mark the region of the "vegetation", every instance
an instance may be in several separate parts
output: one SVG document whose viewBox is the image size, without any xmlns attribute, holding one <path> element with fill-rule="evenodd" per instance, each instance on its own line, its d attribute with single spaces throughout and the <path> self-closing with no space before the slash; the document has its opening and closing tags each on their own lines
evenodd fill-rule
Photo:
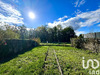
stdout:
<svg viewBox="0 0 100 75">
<path fill-rule="evenodd" d="M 89 75 L 89 73 L 88 73 L 91 68 L 92 71 L 92 67 L 90 65 L 89 69 L 83 69 L 82 65 L 82 61 L 83 59 L 81 58 L 85 57 L 85 61 L 87 61 L 89 59 L 98 59 L 96 60 L 100 61 L 99 56 L 100 58 L 100 54 L 97 55 L 90 52 L 91 51 L 85 50 L 87 51 L 79 49 L 72 47 L 56 46 L 40 46 L 38 47 L 32 49 L 32 50 L 20 55 L 17 55 L 19 56 L 7 62 L 3 63 L 0 64 L 0 74 L 3 75 L 14 75 L 12 74 L 19 75 L 26 75 L 24 74 L 32 75 L 30 74 L 35 75 L 40 75 L 38 74 L 45 75 L 43 74 L 48 75 L 60 75 L 58 68 L 58 66 L 55 58 L 54 51 L 55 50 L 57 57 L 59 61 L 59 62 L 63 75 Z M 100 67 L 99 68 L 100 70 Z"/>
<path fill-rule="evenodd" d="M 75 36 L 75 32 L 74 31 L 71 27 L 66 27 L 68 28 L 64 28 L 62 31 L 62 36 L 63 42 L 70 42 L 70 38 L 73 38 Z"/>
<path fill-rule="evenodd" d="M 28 39 L 36 39 L 34 40 L 38 39 L 38 42 L 47 42 L 51 43 L 64 42 L 70 42 L 70 38 L 74 38 L 75 37 L 75 33 L 72 27 L 67 27 L 63 29 L 61 26 L 61 25 L 56 26 L 52 28 L 50 28 L 46 26 L 37 27 L 36 29 L 30 29 L 32 28 L 29 29 L 24 26 L 25 25 L 20 26 L 12 25 L 14 26 L 8 25 L 5 24 L 3 27 L 0 27 L 0 36 L 1 34 L 0 39 L 0 40 L 4 39 L 2 40 L 9 39 L 23 39 L 21 40 Z"/>
<path fill-rule="evenodd" d="M 55 51 L 51 48 L 48 49 L 48 54 L 45 62 L 44 73 L 44 75 L 60 75 L 58 68 L 58 67 L 55 57 L 54 52 Z"/>
<path fill-rule="evenodd" d="M 4 25 L 4 28 L 1 27 L 0 30 L 0 51 L 1 56 L 0 57 L 1 58 L 3 57 L 4 60 L 5 55 L 7 58 L 10 54 L 13 59 L 2 62 L 2 64 L 0 61 L 0 74 L 3 75 L 27 75 L 25 74 L 32 75 L 60 75 L 61 71 L 60 73 L 58 67 L 59 65 L 63 74 L 64 75 L 88 75 L 89 70 L 90 69 L 91 71 L 92 69 L 90 66 L 89 69 L 88 69 L 83 69 L 82 64 L 82 57 L 85 57 L 85 60 L 92 59 L 96 59 L 100 61 L 99 56 L 100 58 L 100 54 L 97 55 L 92 53 L 91 51 L 87 50 L 76 49 L 82 47 L 82 43 L 80 43 L 84 40 L 82 40 L 83 36 L 82 34 L 77 38 L 75 38 L 76 36 L 74 31 L 72 27 L 67 27 L 63 29 L 60 24 L 52 28 L 50 28 L 46 26 L 42 26 L 35 29 L 30 29 L 28 30 L 24 25 L 20 26 L 16 26 Z M 10 44 L 12 43 L 8 44 L 9 43 L 5 40 L 13 40 L 13 39 L 21 40 L 24 42 L 22 43 L 15 43 L 17 42 Z M 29 49 L 32 47 L 34 47 L 36 43 L 37 42 L 41 44 L 41 46 L 33 48 L 32 50 L 28 51 L 26 51 Z M 25 53 L 23 54 L 17 55 L 13 57 L 12 54 L 14 55 L 19 51 L 23 50 L 24 48 L 24 50 L 22 53 Z M 25 44 L 25 40 L 32 40 L 36 41 L 34 44 L 30 42 L 28 43 L 26 42 Z M 72 43 L 73 47 L 70 47 L 70 40 L 71 38 Z M 72 38 L 74 38 L 79 41 L 76 41 L 74 42 Z M 41 41 L 43 43 L 40 43 Z M 73 48 L 75 47 L 78 47 L 76 48 Z M 58 63 L 57 61 L 58 59 Z M 0 60 L 1 62 L 1 59 Z"/>
<path fill-rule="evenodd" d="M 57 46 L 59 47 L 53 46 L 51 47 L 54 49 L 55 49 L 57 57 L 58 57 L 60 65 L 62 69 L 64 75 L 89 75 L 89 70 L 93 70 L 93 68 L 91 66 L 87 69 L 83 69 L 82 64 L 83 57 L 84 57 L 86 62 L 88 61 L 86 60 L 93 59 L 97 59 L 99 62 L 100 60 L 99 56 L 100 58 L 100 54 L 97 55 L 90 52 L 91 51 L 85 50 L 87 51 L 79 49 L 71 47 L 65 47 Z M 100 67 L 98 68 L 99 70 L 100 68 Z M 86 66 L 86 63 L 85 64 Z"/>
<path fill-rule="evenodd" d="M 41 41 L 40 38 L 34 38 L 33 40 L 37 42 L 38 43 L 42 42 Z"/>
<path fill-rule="evenodd" d="M 56 26 L 52 28 L 48 28 L 44 26 L 39 27 L 35 30 L 34 30 L 36 34 L 34 34 L 34 37 L 39 37 L 41 40 L 41 42 L 47 42 L 51 43 L 64 42 L 70 42 L 70 38 L 71 38 L 75 37 L 75 33 L 72 27 L 67 27 L 63 29 L 62 28 L 59 24 L 58 26 Z"/>
<path fill-rule="evenodd" d="M 82 34 L 81 35 L 80 33 L 79 38 L 84 38 Z"/>
<path fill-rule="evenodd" d="M 15 40 L 8 40 L 4 41 L 4 43 L 0 45 L 0 62 L 2 58 L 3 59 L 8 58 L 10 57 L 18 55 L 20 53 L 24 53 L 24 52 L 29 50 L 30 49 L 39 45 L 38 43 L 33 40 L 19 40 L 13 39 Z"/>
<path fill-rule="evenodd" d="M 45 46 L 45 45 L 50 46 L 70 46 L 72 44 L 68 43 L 40 43 L 40 45 Z"/>
<path fill-rule="evenodd" d="M 84 39 L 80 38 L 71 38 L 71 45 L 76 48 L 83 48 Z"/>
<path fill-rule="evenodd" d="M 47 48 L 49 47 L 43 46 L 42 47 L 41 46 L 37 47 L 32 49 L 32 50 L 20 55 L 17 55 L 19 56 L 7 62 L 0 64 L 0 75 L 15 75 L 13 74 L 20 75 L 24 75 L 28 74 L 29 75 L 33 74 L 34 75 L 38 75 L 42 72 L 43 68 L 42 68 L 44 64 L 45 56 L 46 56 L 45 53 L 47 52 Z"/>
</svg>

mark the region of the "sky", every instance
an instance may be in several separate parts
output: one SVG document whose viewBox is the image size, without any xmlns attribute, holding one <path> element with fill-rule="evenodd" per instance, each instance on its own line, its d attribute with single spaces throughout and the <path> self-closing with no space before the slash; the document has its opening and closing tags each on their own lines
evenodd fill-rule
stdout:
<svg viewBox="0 0 100 75">
<path fill-rule="evenodd" d="M 100 32 L 100 0 L 0 0 L 0 22 L 5 22 L 10 24 L 23 25 L 23 23 L 26 27 L 31 28 L 36 28 L 42 25 L 47 25 L 49 27 L 53 27 L 59 25 L 61 25 L 63 29 L 64 28 L 70 26 L 72 26 L 75 31 L 77 35 L 82 34 L 84 34 L 94 32 Z M 34 13 L 35 17 L 34 19 L 30 18 L 29 15 L 30 12 Z"/>
</svg>

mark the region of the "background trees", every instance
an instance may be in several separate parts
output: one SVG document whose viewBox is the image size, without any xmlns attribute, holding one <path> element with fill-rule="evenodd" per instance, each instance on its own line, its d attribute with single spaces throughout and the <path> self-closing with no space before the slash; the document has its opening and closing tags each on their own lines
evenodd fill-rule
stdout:
<svg viewBox="0 0 100 75">
<path fill-rule="evenodd" d="M 2 28 L 0 28 L 0 38 L 1 40 L 6 39 L 19 39 L 20 36 L 15 27 L 8 25 L 4 25 L 4 29 Z"/>
<path fill-rule="evenodd" d="M 75 33 L 72 27 L 67 27 L 63 29 L 62 32 L 62 42 L 70 42 L 70 38 L 71 38 L 75 37 Z"/>
<path fill-rule="evenodd" d="M 0 28 L 0 41 L 3 40 L 4 36 L 5 36 L 5 32 Z"/>
<path fill-rule="evenodd" d="M 20 26 L 12 25 L 14 26 L 8 25 L 4 25 L 4 28 L 6 29 L 0 28 L 0 40 L 5 39 L 34 39 L 38 38 L 40 42 L 41 39 L 41 42 L 54 42 L 52 43 L 61 42 L 70 42 L 70 38 L 71 38 L 75 37 L 75 33 L 72 27 L 67 27 L 63 29 L 61 26 L 62 25 L 58 25 L 52 28 L 50 28 L 46 26 L 42 26 L 38 27 L 35 29 L 30 29 L 32 28 L 29 29 L 24 26 L 25 25 Z"/>
<path fill-rule="evenodd" d="M 46 42 L 48 37 L 47 27 L 45 26 L 40 26 L 42 27 L 38 27 L 36 30 L 37 34 L 36 34 L 38 38 L 40 38 L 42 42 Z"/>
<path fill-rule="evenodd" d="M 75 37 L 75 33 L 72 27 L 67 27 L 63 29 L 62 29 L 61 25 L 57 25 L 59 26 L 56 26 L 52 28 L 47 27 L 43 26 L 39 27 L 35 30 L 36 34 L 34 37 L 37 38 L 37 37 L 41 39 L 41 42 L 48 42 L 46 41 L 51 42 L 70 42 L 70 38 L 71 38 Z"/>
</svg>

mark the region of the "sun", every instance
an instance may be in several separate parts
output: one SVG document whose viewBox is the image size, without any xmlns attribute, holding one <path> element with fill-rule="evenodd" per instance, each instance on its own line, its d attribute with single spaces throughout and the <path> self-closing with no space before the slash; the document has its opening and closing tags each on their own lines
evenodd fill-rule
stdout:
<svg viewBox="0 0 100 75">
<path fill-rule="evenodd" d="M 31 19 L 35 19 L 35 14 L 33 12 L 29 12 L 29 16 Z"/>
</svg>

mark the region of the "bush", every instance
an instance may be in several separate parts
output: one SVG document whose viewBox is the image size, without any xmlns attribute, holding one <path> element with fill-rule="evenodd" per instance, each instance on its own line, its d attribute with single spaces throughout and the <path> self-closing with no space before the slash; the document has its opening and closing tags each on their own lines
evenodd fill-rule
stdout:
<svg viewBox="0 0 100 75">
<path fill-rule="evenodd" d="M 83 48 L 83 45 L 84 39 L 80 38 L 72 38 L 71 41 L 71 46 L 78 48 Z"/>
<path fill-rule="evenodd" d="M 42 42 L 41 41 L 40 38 L 34 38 L 33 40 L 37 42 L 38 43 Z"/>
</svg>

